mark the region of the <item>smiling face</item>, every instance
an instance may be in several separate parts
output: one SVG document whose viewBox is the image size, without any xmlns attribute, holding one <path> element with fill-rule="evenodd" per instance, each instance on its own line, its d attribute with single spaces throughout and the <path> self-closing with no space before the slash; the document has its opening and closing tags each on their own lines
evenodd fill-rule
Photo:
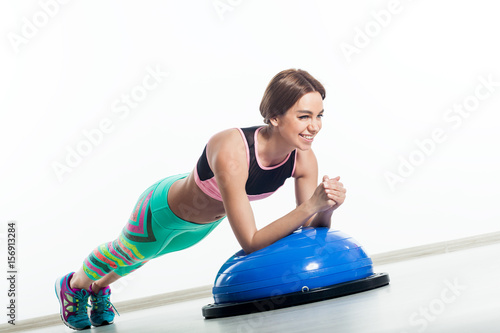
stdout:
<svg viewBox="0 0 500 333">
<path fill-rule="evenodd" d="M 322 125 L 323 107 L 323 99 L 319 92 L 311 92 L 304 95 L 284 114 L 270 119 L 271 124 L 277 132 L 279 132 L 284 141 L 294 149 L 306 150 L 310 149 L 314 138 L 321 129 Z"/>
</svg>

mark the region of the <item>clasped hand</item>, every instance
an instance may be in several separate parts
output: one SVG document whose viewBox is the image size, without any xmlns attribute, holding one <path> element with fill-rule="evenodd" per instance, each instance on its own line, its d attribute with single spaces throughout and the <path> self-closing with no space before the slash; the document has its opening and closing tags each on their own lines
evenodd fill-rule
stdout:
<svg viewBox="0 0 500 333">
<path fill-rule="evenodd" d="M 340 175 L 334 178 L 330 178 L 326 175 L 322 178 L 322 183 L 319 184 L 314 193 L 312 198 L 316 205 L 318 213 L 320 211 L 334 210 L 340 206 L 344 202 L 346 195 L 346 190 L 343 185 L 340 181 Z"/>
</svg>

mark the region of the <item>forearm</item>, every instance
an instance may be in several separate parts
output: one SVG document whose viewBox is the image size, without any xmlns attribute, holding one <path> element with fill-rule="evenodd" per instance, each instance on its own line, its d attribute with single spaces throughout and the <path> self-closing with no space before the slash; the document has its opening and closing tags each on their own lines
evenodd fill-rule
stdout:
<svg viewBox="0 0 500 333">
<path fill-rule="evenodd" d="M 313 218 L 307 225 L 307 226 L 312 227 L 325 227 L 330 228 L 331 226 L 331 221 L 333 210 L 327 210 L 329 211 L 325 211 L 317 213 Z"/>
<path fill-rule="evenodd" d="M 258 250 L 270 245 L 280 239 L 287 236 L 297 229 L 305 224 L 316 212 L 309 202 L 305 202 L 298 206 L 291 212 L 269 224 L 263 228 L 256 231 L 252 239 L 251 244 L 248 249 L 244 249 L 247 254 Z"/>
</svg>

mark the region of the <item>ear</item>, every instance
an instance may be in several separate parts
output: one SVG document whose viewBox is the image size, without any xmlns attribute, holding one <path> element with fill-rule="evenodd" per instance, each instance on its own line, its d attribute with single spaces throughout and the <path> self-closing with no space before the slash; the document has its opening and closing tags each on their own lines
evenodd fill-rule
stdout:
<svg viewBox="0 0 500 333">
<path fill-rule="evenodd" d="M 278 117 L 272 117 L 274 118 L 270 118 L 269 121 L 271 125 L 276 127 L 277 125 L 278 127 Z"/>
</svg>

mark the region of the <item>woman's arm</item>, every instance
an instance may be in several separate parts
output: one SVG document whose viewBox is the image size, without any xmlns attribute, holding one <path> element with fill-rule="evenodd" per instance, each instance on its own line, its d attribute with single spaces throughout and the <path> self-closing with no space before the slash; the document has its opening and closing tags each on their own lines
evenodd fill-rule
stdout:
<svg viewBox="0 0 500 333">
<path fill-rule="evenodd" d="M 306 151 L 297 151 L 297 159 L 295 175 L 295 192 L 297 205 L 300 205 L 312 196 L 317 185 L 318 169 L 317 160 L 312 150 Z M 346 191 L 342 183 L 339 182 L 340 177 L 338 177 L 331 179 L 327 176 L 323 176 L 322 183 L 318 186 L 323 186 L 326 192 L 330 194 L 334 202 L 335 202 L 332 207 L 326 210 L 319 212 L 309 219 L 305 226 L 318 227 L 325 227 L 330 228 L 331 224 L 331 218 L 333 211 L 339 207 L 344 202 Z"/>
<path fill-rule="evenodd" d="M 214 173 L 223 201 L 228 220 L 239 243 L 247 254 L 265 247 L 290 234 L 299 227 L 305 224 L 318 211 L 329 209 L 335 203 L 327 197 L 328 195 L 321 185 L 317 187 L 311 197 L 300 204 L 291 212 L 261 229 L 257 229 L 252 209 L 245 190 L 245 186 L 248 176 L 246 149 L 240 134 L 235 130 L 230 130 L 214 135 L 207 146 L 207 157 L 211 168 Z"/>
</svg>

